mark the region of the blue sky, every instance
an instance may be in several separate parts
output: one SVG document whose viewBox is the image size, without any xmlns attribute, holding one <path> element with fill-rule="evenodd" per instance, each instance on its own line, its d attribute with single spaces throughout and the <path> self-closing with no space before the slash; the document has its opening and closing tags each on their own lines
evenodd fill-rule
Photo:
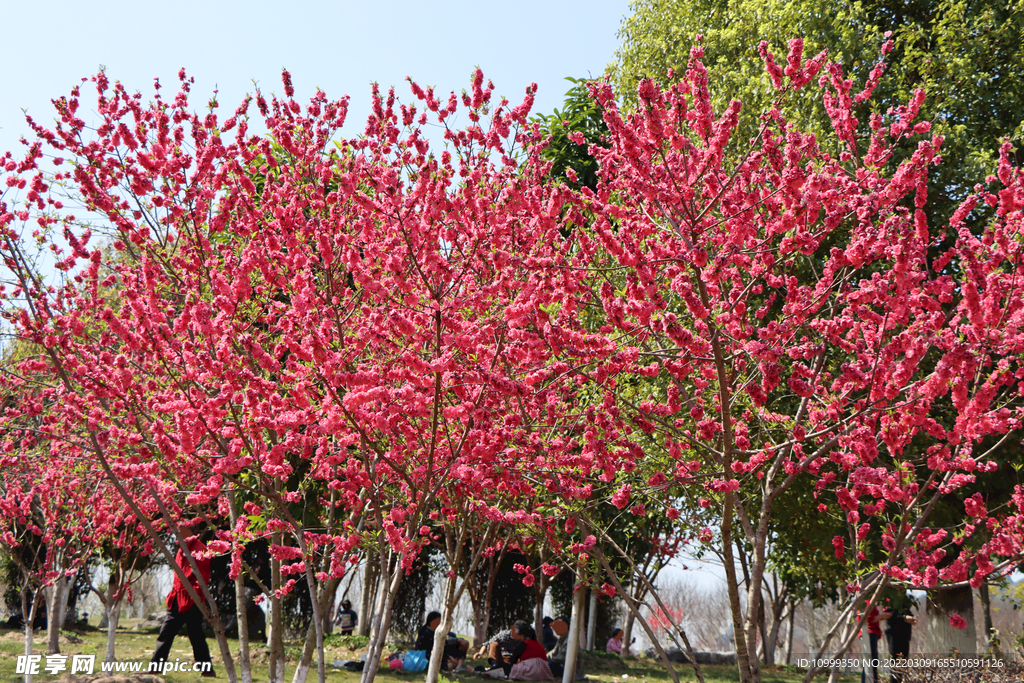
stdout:
<svg viewBox="0 0 1024 683">
<path fill-rule="evenodd" d="M 524 0 L 514 3 L 462 2 L 436 3 L 398 1 L 378 2 L 203 2 L 23 1 L 7 0 L 3 3 L 5 52 L 9 55 L 8 66 L 0 72 L 0 150 L 21 151 L 18 139 L 27 134 L 22 108 L 44 125 L 53 121 L 50 99 L 66 94 L 81 79 L 104 65 L 111 80 L 121 80 L 131 91 L 151 92 L 152 78 L 159 77 L 167 97 L 182 66 L 196 79 L 192 104 L 201 107 L 218 86 L 222 117 L 228 116 L 256 80 L 264 92 L 281 93 L 280 70 L 286 66 L 292 74 L 297 98 L 306 99 L 319 87 L 333 98 L 349 93 L 352 99 L 345 135 L 357 135 L 365 124 L 371 82 L 395 86 L 404 101 L 413 99 L 403 79 L 408 75 L 445 93 L 467 89 L 472 68 L 480 66 L 500 94 L 517 104 L 531 81 L 540 85 L 534 111 L 547 112 L 561 104 L 569 76 L 599 75 L 613 56 L 618 28 L 629 0 L 594 0 L 587 2 Z"/>
</svg>

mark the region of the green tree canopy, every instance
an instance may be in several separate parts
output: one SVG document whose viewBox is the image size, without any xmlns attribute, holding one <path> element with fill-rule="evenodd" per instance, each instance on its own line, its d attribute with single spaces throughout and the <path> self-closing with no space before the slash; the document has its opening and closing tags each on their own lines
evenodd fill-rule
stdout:
<svg viewBox="0 0 1024 683">
<path fill-rule="evenodd" d="M 880 47 L 889 31 L 895 47 L 887 59 L 888 72 L 859 119 L 865 133 L 870 113 L 886 114 L 889 109 L 907 103 L 917 87 L 928 93 L 920 118 L 932 122 L 946 139 L 942 151 L 945 161 L 931 176 L 930 221 L 941 226 L 972 187 L 994 171 L 1001 138 L 1009 137 L 1016 142 L 1024 138 L 1024 87 L 1019 76 L 1024 72 L 1024 0 L 910 0 L 903 2 L 869 0 L 864 2 L 791 0 L 631 0 L 632 14 L 623 20 L 615 62 L 609 68 L 622 101 L 635 104 L 637 84 L 645 77 L 665 81 L 670 68 L 677 79 L 684 73 L 691 46 L 700 33 L 712 91 L 718 93 L 717 112 L 723 111 L 728 99 L 738 99 L 745 105 L 741 133 L 733 138 L 742 144 L 757 131 L 758 115 L 769 107 L 775 92 L 766 73 L 751 56 L 763 40 L 783 63 L 790 37 L 802 36 L 806 55 L 828 48 L 830 60 L 839 61 L 856 82 L 863 82 L 881 56 Z M 793 103 L 803 118 L 789 117 L 798 129 L 821 133 L 831 125 L 815 88 L 804 88 Z"/>
</svg>

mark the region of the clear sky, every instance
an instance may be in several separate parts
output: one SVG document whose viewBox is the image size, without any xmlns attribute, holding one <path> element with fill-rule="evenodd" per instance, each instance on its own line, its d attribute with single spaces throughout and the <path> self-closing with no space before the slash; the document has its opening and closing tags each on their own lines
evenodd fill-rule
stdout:
<svg viewBox="0 0 1024 683">
<path fill-rule="evenodd" d="M 165 97 L 176 92 L 176 74 L 182 66 L 196 79 L 191 104 L 201 108 L 217 86 L 222 115 L 225 119 L 257 81 L 264 92 L 282 94 L 280 71 L 283 66 L 291 72 L 298 100 L 307 99 L 319 87 L 332 99 L 348 93 L 352 98 L 345 135 L 356 135 L 362 130 L 369 107 L 370 82 L 395 86 L 404 102 L 413 99 L 404 80 L 407 74 L 423 86 L 432 85 L 444 93 L 468 88 L 473 67 L 480 66 L 501 94 L 517 105 L 530 82 L 540 85 L 534 111 L 547 112 L 561 104 L 569 76 L 599 75 L 613 56 L 618 28 L 629 0 L 520 0 L 514 3 L 478 2 L 412 2 L 405 0 L 343 2 L 232 2 L 184 0 L 165 2 L 94 0 L 0 0 L 4 29 L 0 35 L 8 60 L 0 75 L 0 150 L 21 151 L 18 139 L 27 134 L 22 108 L 44 125 L 53 121 L 51 99 L 68 93 L 75 84 L 104 65 L 111 80 L 120 80 L 132 91 L 151 92 L 152 78 L 160 77 Z"/>
</svg>

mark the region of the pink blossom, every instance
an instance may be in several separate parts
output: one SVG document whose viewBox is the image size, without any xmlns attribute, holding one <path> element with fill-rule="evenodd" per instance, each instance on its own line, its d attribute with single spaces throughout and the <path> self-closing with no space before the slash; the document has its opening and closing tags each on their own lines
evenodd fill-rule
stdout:
<svg viewBox="0 0 1024 683">
<path fill-rule="evenodd" d="M 628 484 L 624 484 L 614 493 L 611 499 L 612 504 L 621 509 L 625 508 L 629 502 L 631 491 L 631 486 Z"/>
<path fill-rule="evenodd" d="M 980 492 L 974 494 L 966 499 L 964 500 L 965 512 L 971 517 L 982 517 L 986 515 L 987 511 L 985 507 L 981 493 Z"/>
</svg>

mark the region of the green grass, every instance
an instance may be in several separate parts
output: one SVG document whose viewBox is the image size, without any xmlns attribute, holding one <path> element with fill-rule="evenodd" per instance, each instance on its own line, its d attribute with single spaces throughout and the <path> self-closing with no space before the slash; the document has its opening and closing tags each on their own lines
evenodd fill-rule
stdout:
<svg viewBox="0 0 1024 683">
<path fill-rule="evenodd" d="M 596 683 L 673 683 L 667 671 L 659 662 L 648 659 L 629 657 L 623 658 L 602 653 L 583 653 L 587 678 Z M 325 641 L 326 660 L 328 667 L 327 679 L 332 683 L 358 683 L 360 674 L 332 668 L 332 660 L 357 660 L 366 650 L 367 638 L 359 636 L 345 636 L 331 635 Z M 155 646 L 156 629 L 131 630 L 135 623 L 128 619 L 118 630 L 116 652 L 118 660 L 148 661 Z M 62 633 L 60 650 L 63 655 L 92 654 L 97 655 L 97 670 L 106 648 L 106 631 L 90 630 Z M 0 683 L 19 683 L 23 677 L 15 673 L 17 656 L 24 651 L 23 632 L 0 629 Z M 268 649 L 262 644 L 251 644 L 254 681 L 267 681 L 269 677 Z M 803 674 L 794 667 L 773 667 L 763 673 L 763 683 L 794 683 L 800 680 Z M 702 669 L 706 683 L 729 683 L 740 680 L 734 666 L 709 666 Z M 385 683 L 422 683 L 423 673 L 392 672 L 385 663 L 378 672 L 378 679 Z M 188 639 L 184 631 L 175 639 L 170 659 L 191 660 L 192 654 Z M 298 641 L 288 641 L 286 645 L 286 681 L 290 681 L 302 644 Z M 183 683 L 199 680 L 199 674 L 190 672 L 168 672 L 163 678 L 169 683 Z M 220 679 L 226 680 L 216 641 L 208 639 L 214 663 L 214 669 Z M 678 665 L 677 671 L 681 682 L 697 681 L 692 668 L 686 665 Z M 38 632 L 34 640 L 34 654 L 46 654 L 46 633 Z M 455 683 L 481 683 L 485 680 L 468 674 L 447 677 Z M 35 678 L 40 681 L 56 680 L 61 674 L 54 676 L 43 672 Z M 315 659 L 308 682 L 316 681 Z M 237 641 L 229 640 L 231 648 L 237 659 Z M 471 660 L 467 664 L 476 665 L 486 662 Z"/>
</svg>

